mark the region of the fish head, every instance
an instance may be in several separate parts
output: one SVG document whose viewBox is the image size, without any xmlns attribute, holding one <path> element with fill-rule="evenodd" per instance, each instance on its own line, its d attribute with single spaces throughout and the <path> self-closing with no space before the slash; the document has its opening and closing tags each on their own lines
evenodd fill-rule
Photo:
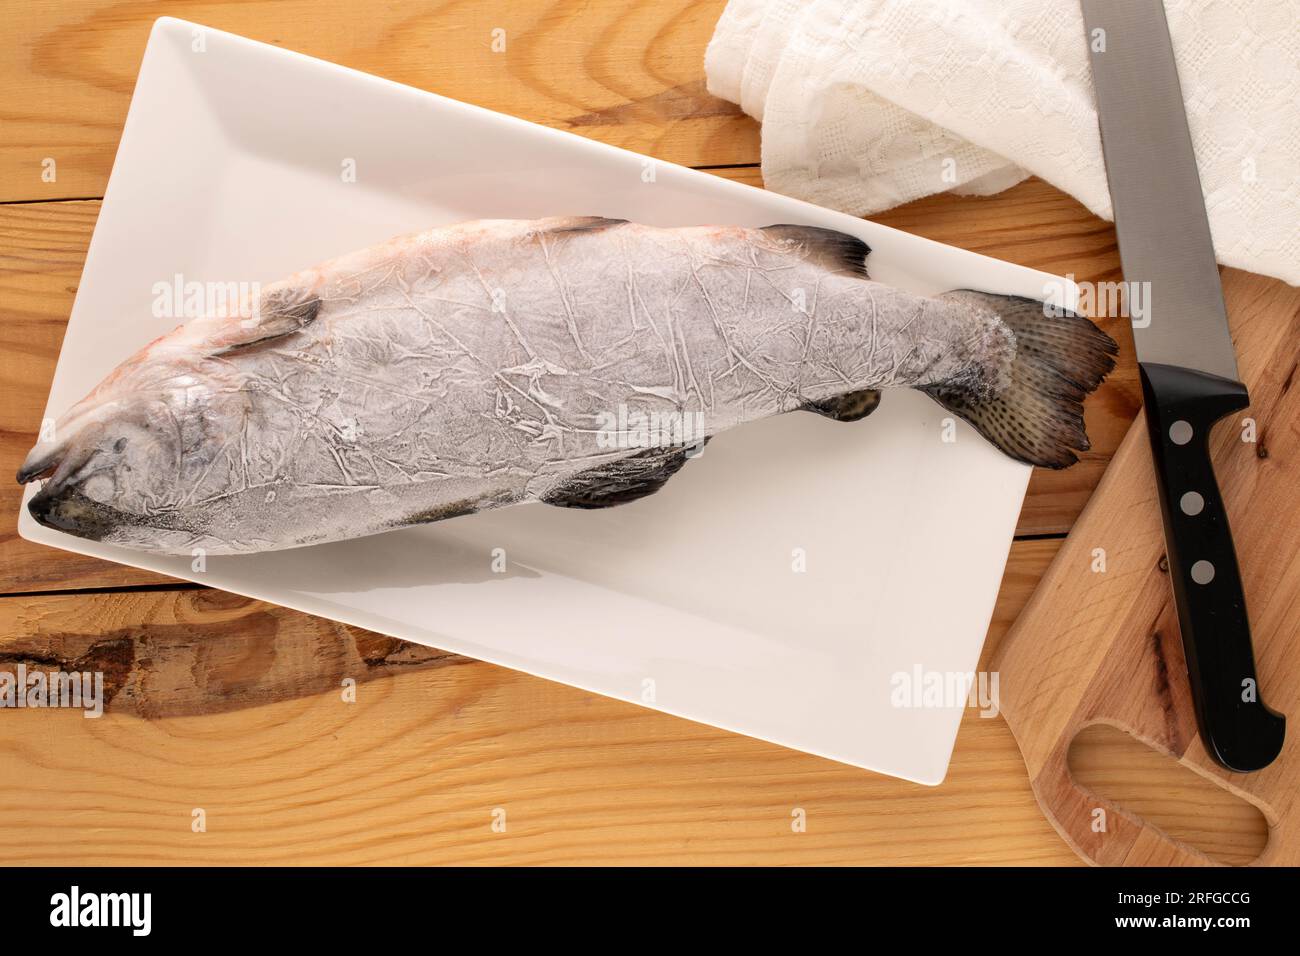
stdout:
<svg viewBox="0 0 1300 956">
<path fill-rule="evenodd" d="M 284 422 L 255 408 L 254 392 L 261 387 L 253 368 L 258 351 L 295 334 L 314 321 L 322 305 L 314 272 L 271 285 L 261 292 L 257 307 L 235 315 L 212 314 L 190 320 L 144 347 L 112 371 L 93 391 L 60 417 L 32 450 L 17 474 L 20 483 L 42 480 L 42 488 L 29 500 L 28 510 L 39 523 L 84 538 L 164 553 L 187 553 L 200 544 L 212 554 L 248 550 L 247 544 L 228 540 L 251 499 L 248 428 L 283 432 Z"/>
<path fill-rule="evenodd" d="M 17 475 L 20 483 L 41 480 L 41 487 L 28 503 L 29 512 L 40 524 L 87 539 L 139 547 L 147 541 L 150 550 L 175 550 L 202 535 L 194 492 L 201 491 L 206 500 L 222 492 L 194 476 L 215 473 L 218 482 L 229 472 L 206 467 L 217 459 L 230 434 L 230 416 L 239 414 L 241 391 L 217 365 L 157 350 L 148 353 L 129 361 L 55 422 L 48 436 L 31 450 Z"/>
</svg>

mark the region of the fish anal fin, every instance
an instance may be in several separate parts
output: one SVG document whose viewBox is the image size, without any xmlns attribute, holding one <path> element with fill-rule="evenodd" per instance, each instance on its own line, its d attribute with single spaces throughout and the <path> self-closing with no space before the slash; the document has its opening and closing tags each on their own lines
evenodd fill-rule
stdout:
<svg viewBox="0 0 1300 956">
<path fill-rule="evenodd" d="M 809 402 L 802 406 L 802 410 L 812 412 L 835 420 L 849 422 L 861 420 L 873 412 L 879 405 L 881 394 L 877 389 L 864 389 L 858 391 L 848 392 L 823 401 Z"/>
<path fill-rule="evenodd" d="M 656 492 L 679 470 L 700 446 L 689 449 L 679 447 L 653 448 L 591 468 L 568 477 L 563 483 L 540 496 L 541 501 L 555 506 L 588 509 L 611 507 L 640 499 Z"/>
<path fill-rule="evenodd" d="M 265 290 L 257 301 L 256 311 L 251 316 L 221 319 L 221 332 L 212 338 L 213 354 L 223 355 L 257 346 L 301 330 L 316 320 L 322 306 L 322 300 L 314 291 L 285 283 L 278 283 Z"/>
</svg>

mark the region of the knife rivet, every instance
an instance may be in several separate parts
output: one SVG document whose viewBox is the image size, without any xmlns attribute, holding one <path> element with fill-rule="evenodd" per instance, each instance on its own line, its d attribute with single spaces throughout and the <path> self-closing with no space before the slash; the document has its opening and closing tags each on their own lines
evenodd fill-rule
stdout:
<svg viewBox="0 0 1300 956">
<path fill-rule="evenodd" d="M 1182 496 L 1180 500 L 1180 507 L 1184 514 L 1191 516 L 1195 516 L 1202 512 L 1204 505 L 1204 499 L 1200 493 L 1193 491 L 1189 491 Z"/>
<path fill-rule="evenodd" d="M 1213 579 L 1215 575 L 1215 570 L 1213 564 L 1206 560 L 1198 560 L 1192 566 L 1190 570 L 1191 577 L 1195 583 L 1203 585 L 1210 583 Z"/>
<path fill-rule="evenodd" d="M 1170 440 L 1176 445 L 1185 445 L 1190 441 L 1193 435 L 1193 430 L 1191 424 L 1184 420 L 1178 420 L 1171 425 L 1169 431 Z"/>
</svg>

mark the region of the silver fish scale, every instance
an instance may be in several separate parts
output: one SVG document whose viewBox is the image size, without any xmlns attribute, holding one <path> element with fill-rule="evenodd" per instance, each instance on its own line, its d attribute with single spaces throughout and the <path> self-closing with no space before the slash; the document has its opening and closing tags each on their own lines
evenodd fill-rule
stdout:
<svg viewBox="0 0 1300 956">
<path fill-rule="evenodd" d="M 520 223 L 517 231 L 491 240 L 429 233 L 411 249 L 380 258 L 357 273 L 334 277 L 321 293 L 325 305 L 304 333 L 243 361 L 249 381 L 259 383 L 260 442 L 272 447 L 290 434 L 294 482 L 311 485 L 382 485 L 419 475 L 471 477 L 499 471 L 526 479 L 613 457 L 596 445 L 597 416 L 623 405 L 645 411 L 702 411 L 709 433 L 856 389 L 944 381 L 969 360 L 952 336 L 961 329 L 940 300 L 919 298 L 855 277 L 830 273 L 797 249 L 780 249 L 755 230 L 662 231 L 628 225 L 605 231 L 552 234 Z"/>
</svg>

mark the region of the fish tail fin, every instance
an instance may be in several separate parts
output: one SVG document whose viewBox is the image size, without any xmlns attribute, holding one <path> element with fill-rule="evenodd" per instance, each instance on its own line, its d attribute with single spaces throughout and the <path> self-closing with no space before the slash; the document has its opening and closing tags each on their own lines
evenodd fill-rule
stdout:
<svg viewBox="0 0 1300 956">
<path fill-rule="evenodd" d="M 1035 466 L 1057 469 L 1067 467 L 1078 460 L 1076 452 L 1091 448 L 1084 427 L 1082 401 L 1114 366 L 1118 348 L 1114 340 L 1084 316 L 1028 298 L 960 290 L 944 294 L 944 298 L 963 298 L 980 307 L 993 310 L 1015 336 L 1015 348 L 1005 380 L 995 389 L 945 384 L 924 389 L 943 406 L 966 420 L 1008 456 Z"/>
</svg>

